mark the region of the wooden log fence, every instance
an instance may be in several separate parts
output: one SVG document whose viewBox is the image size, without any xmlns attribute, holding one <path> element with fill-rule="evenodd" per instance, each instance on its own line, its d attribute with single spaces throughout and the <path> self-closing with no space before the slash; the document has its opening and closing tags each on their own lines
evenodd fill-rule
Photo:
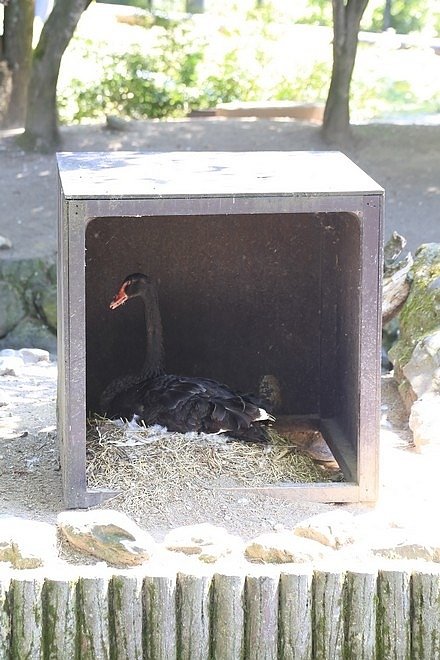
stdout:
<svg viewBox="0 0 440 660">
<path fill-rule="evenodd" d="M 0 660 L 358 660 L 440 660 L 440 566 L 412 571 L 398 570 L 360 571 L 312 570 L 304 566 L 279 570 L 264 566 L 259 570 L 252 567 L 247 575 L 237 573 L 182 573 L 163 575 L 125 571 L 94 577 L 92 567 L 88 567 L 87 574 L 61 578 L 46 577 L 37 571 L 5 571 L 0 574 Z"/>
</svg>

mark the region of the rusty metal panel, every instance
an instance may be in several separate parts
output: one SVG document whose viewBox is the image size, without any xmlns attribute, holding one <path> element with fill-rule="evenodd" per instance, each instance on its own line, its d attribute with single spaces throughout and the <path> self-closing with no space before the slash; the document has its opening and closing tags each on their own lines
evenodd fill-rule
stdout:
<svg viewBox="0 0 440 660">
<path fill-rule="evenodd" d="M 283 414 L 313 416 L 345 473 L 346 483 L 268 487 L 260 491 L 285 497 L 336 501 L 373 501 L 377 491 L 379 387 L 380 292 L 383 190 L 344 156 L 332 153 L 259 154 L 65 154 L 60 157 L 59 286 L 59 432 L 64 494 L 67 507 L 91 506 L 108 496 L 108 492 L 87 490 L 85 475 L 85 425 L 87 411 L 99 412 L 99 393 L 117 375 L 137 370 L 143 351 L 143 311 L 133 305 L 129 314 L 111 315 L 107 307 L 117 285 L 128 272 L 146 271 L 158 278 L 165 332 L 167 371 L 211 376 L 244 390 L 255 390 L 262 375 L 275 372 L 283 387 Z M 186 196 L 175 175 L 183 169 L 191 175 Z"/>
</svg>

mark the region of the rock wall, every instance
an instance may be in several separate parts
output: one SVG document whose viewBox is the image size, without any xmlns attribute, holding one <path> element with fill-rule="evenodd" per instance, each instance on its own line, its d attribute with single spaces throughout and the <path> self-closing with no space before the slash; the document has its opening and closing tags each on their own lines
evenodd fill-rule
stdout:
<svg viewBox="0 0 440 660">
<path fill-rule="evenodd" d="M 410 414 L 410 426 L 413 432 L 415 445 L 419 448 L 423 445 L 433 442 L 440 442 L 440 244 L 431 243 L 423 245 L 417 250 L 411 271 L 412 283 L 410 293 L 400 313 L 400 338 L 389 352 L 402 398 Z"/>
<path fill-rule="evenodd" d="M 56 266 L 54 262 L 48 259 L 33 258 L 35 259 L 18 260 L 0 259 L 0 349 L 7 348 L 19 349 L 24 347 L 44 349 L 56 354 L 56 328 L 57 306 L 56 279 Z"/>
</svg>

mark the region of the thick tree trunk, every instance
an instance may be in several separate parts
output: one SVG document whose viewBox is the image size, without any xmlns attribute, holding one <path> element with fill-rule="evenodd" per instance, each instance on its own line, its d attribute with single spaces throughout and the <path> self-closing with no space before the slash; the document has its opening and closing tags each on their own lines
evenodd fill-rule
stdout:
<svg viewBox="0 0 440 660">
<path fill-rule="evenodd" d="M 386 0 L 385 3 L 383 19 L 383 24 L 382 29 L 385 31 L 391 27 L 392 16 L 391 13 L 392 0 Z"/>
<path fill-rule="evenodd" d="M 5 60 L 0 59 L 0 127 L 6 127 L 7 123 L 5 119 L 7 115 L 12 88 L 12 74 Z"/>
<path fill-rule="evenodd" d="M 59 136 L 56 100 L 56 91 L 59 69 L 63 54 L 72 37 L 80 17 L 92 0 L 58 0 L 43 28 L 38 45 L 34 52 L 28 92 L 27 114 L 24 134 L 21 140 L 22 146 L 27 149 L 42 151 L 53 151 L 59 143 Z"/>
<path fill-rule="evenodd" d="M 350 85 L 356 56 L 360 23 L 362 16 L 369 0 L 332 0 L 333 10 L 333 29 L 334 33 L 333 46 L 333 63 L 332 76 L 324 114 L 323 127 L 323 136 L 330 141 L 337 141 L 350 135 L 350 122 L 349 101 Z"/>
<path fill-rule="evenodd" d="M 189 13 L 203 13 L 205 8 L 204 7 L 204 0 L 186 0 L 186 11 Z"/>
<path fill-rule="evenodd" d="M 27 92 L 32 59 L 32 42 L 34 7 L 32 0 L 15 0 L 6 4 L 4 11 L 3 57 L 10 72 L 10 81 L 6 75 L 2 80 L 10 86 L 2 88 L 0 92 L 3 96 L 3 118 L 2 125 L 9 128 L 23 126 L 26 114 Z"/>
</svg>

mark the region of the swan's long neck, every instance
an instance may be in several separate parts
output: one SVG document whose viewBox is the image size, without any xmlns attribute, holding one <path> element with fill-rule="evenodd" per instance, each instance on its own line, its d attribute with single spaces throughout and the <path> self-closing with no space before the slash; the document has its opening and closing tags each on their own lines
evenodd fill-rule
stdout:
<svg viewBox="0 0 440 660">
<path fill-rule="evenodd" d="M 143 296 L 145 312 L 146 334 L 146 352 L 145 359 L 141 374 L 142 378 L 146 378 L 164 373 L 163 337 L 161 317 L 159 307 L 157 291 L 153 289 Z"/>
</svg>

